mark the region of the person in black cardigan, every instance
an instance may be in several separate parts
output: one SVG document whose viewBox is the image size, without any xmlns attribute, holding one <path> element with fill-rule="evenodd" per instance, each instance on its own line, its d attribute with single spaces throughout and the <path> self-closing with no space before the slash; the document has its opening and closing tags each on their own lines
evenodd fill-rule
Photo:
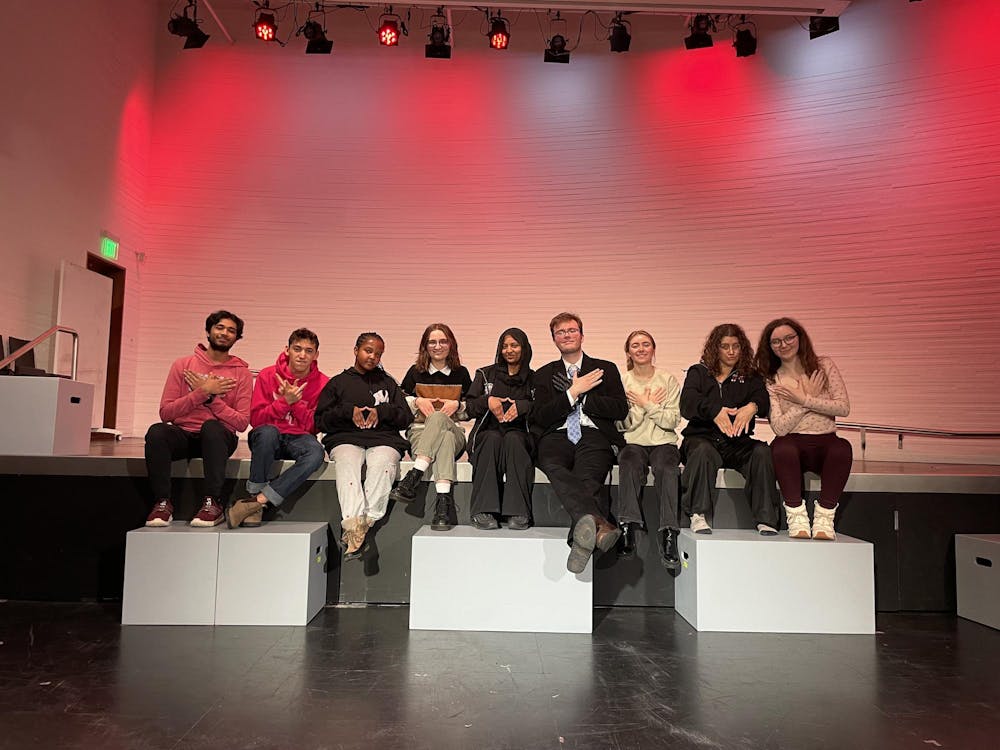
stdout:
<svg viewBox="0 0 1000 750">
<path fill-rule="evenodd" d="M 603 484 L 624 441 L 614 422 L 627 416 L 629 406 L 619 373 L 614 363 L 589 357 L 581 351 L 584 336 L 582 321 L 577 315 L 563 312 L 550 321 L 550 331 L 562 358 L 540 368 L 533 377 L 535 400 L 529 425 L 538 442 L 538 464 L 547 476 L 557 496 L 571 518 L 570 551 L 566 567 L 573 573 L 582 573 L 595 548 L 605 552 L 615 545 L 622 532 L 609 519 L 609 500 Z"/>
<path fill-rule="evenodd" d="M 526 421 L 532 407 L 531 378 L 531 346 L 526 334 L 520 328 L 509 328 L 500 335 L 494 363 L 477 370 L 466 398 L 466 415 L 476 420 L 468 440 L 468 450 L 473 466 L 473 480 L 471 512 L 473 526 L 486 530 L 499 528 L 498 517 L 502 513 L 507 516 L 509 529 L 522 530 L 530 526 L 532 489 L 534 480 L 533 437 L 527 430 Z"/>
<path fill-rule="evenodd" d="M 712 530 L 706 516 L 713 514 L 718 495 L 716 483 L 718 468 L 734 468 L 745 477 L 747 494 L 758 532 L 763 535 L 776 535 L 779 521 L 779 501 L 769 445 L 752 438 L 756 416 L 767 417 L 770 402 L 763 378 L 757 371 L 752 347 L 743 329 L 736 324 L 726 323 L 715 327 L 706 339 L 701 361 L 688 369 L 680 398 L 680 415 L 689 421 L 682 433 L 681 457 L 685 467 L 682 476 L 682 507 L 691 517 L 691 530 L 697 533 L 710 534 Z"/>
</svg>

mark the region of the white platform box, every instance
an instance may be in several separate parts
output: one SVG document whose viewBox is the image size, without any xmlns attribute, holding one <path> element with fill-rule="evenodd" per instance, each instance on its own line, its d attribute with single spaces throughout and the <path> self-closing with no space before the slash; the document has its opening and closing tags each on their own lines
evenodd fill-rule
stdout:
<svg viewBox="0 0 1000 750">
<path fill-rule="evenodd" d="M 326 570 L 328 548 L 327 533 L 328 524 L 319 522 L 271 522 L 257 528 L 223 529 L 219 536 L 218 581 L 215 603 L 215 625 L 305 625 L 325 606 L 327 581 Z"/>
<path fill-rule="evenodd" d="M 537 527 L 520 532 L 504 528 L 486 531 L 467 526 L 458 526 L 446 532 L 433 531 L 425 525 L 412 538 L 410 609 L 410 628 L 420 630 L 442 630 L 591 633 L 593 624 L 593 564 L 589 562 L 583 573 L 575 575 L 566 570 L 566 561 L 569 551 L 566 528 Z"/>
<path fill-rule="evenodd" d="M 94 388 L 92 384 L 56 377 L 9 376 L 0 378 L 0 451 L 0 455 L 87 455 L 89 451 Z"/>
<path fill-rule="evenodd" d="M 675 609 L 698 631 L 797 633 L 873 634 L 875 629 L 873 545 L 839 534 L 836 542 L 791 539 L 785 534 L 765 538 L 753 530 L 715 530 L 712 535 L 695 534 L 684 528 L 678 538 L 683 567 L 675 582 Z"/>
<path fill-rule="evenodd" d="M 215 621 L 216 599 L 216 578 L 220 535 L 217 529 L 201 529 L 190 527 L 186 522 L 175 521 L 167 528 L 141 528 L 127 533 L 122 615 L 122 625 L 213 625 Z"/>
<path fill-rule="evenodd" d="M 957 615 L 1000 630 L 1000 535 L 955 535 L 957 607 Z"/>
</svg>

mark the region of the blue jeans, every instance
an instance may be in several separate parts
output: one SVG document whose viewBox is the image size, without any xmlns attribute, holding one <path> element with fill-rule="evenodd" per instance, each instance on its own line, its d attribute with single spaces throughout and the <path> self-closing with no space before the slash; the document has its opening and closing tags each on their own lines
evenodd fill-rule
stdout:
<svg viewBox="0 0 1000 750">
<path fill-rule="evenodd" d="M 246 485 L 248 493 L 252 496 L 262 493 L 272 505 L 279 506 L 287 497 L 301 486 L 325 462 L 325 451 L 314 435 L 283 434 L 273 425 L 263 425 L 252 430 L 248 437 L 251 456 L 250 477 Z M 293 459 L 294 465 L 271 482 L 267 477 L 273 461 Z"/>
</svg>

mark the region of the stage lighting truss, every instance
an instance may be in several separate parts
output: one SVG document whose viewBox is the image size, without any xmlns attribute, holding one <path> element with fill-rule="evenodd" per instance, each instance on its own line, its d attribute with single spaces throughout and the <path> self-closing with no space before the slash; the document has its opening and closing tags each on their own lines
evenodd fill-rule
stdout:
<svg viewBox="0 0 1000 750">
<path fill-rule="evenodd" d="M 443 7 L 439 7 L 436 13 L 430 18 L 430 25 L 431 29 L 428 35 L 428 42 L 425 46 L 425 57 L 435 59 L 451 59 L 451 27 L 446 16 Z"/>
<path fill-rule="evenodd" d="M 684 39 L 685 47 L 690 50 L 711 47 L 713 46 L 713 40 L 711 34 L 717 31 L 717 17 L 707 14 L 698 14 L 690 17 L 688 24 L 690 35 Z"/>
<path fill-rule="evenodd" d="M 567 21 L 561 17 L 561 13 L 557 11 L 550 19 L 549 26 L 550 35 L 547 41 L 547 45 L 543 55 L 544 62 L 561 63 L 568 64 L 570 60 L 570 53 L 567 40 Z"/>
<path fill-rule="evenodd" d="M 737 57 L 745 57 L 754 55 L 757 50 L 757 29 L 756 24 L 745 15 L 738 16 L 730 16 L 728 22 L 730 28 L 734 34 L 733 46 L 735 49 Z"/>
<path fill-rule="evenodd" d="M 202 48 L 210 37 L 199 28 L 199 22 L 197 18 L 197 0 L 189 0 L 181 15 L 174 14 L 168 22 L 167 26 L 169 33 L 186 38 L 183 49 Z"/>
<path fill-rule="evenodd" d="M 489 44 L 491 48 L 498 50 L 507 50 L 510 42 L 510 21 L 499 14 L 489 17 L 490 29 L 488 34 Z"/>
<path fill-rule="evenodd" d="M 616 53 L 621 53 L 629 51 L 631 42 L 630 23 L 624 19 L 622 13 L 618 13 L 611 21 L 609 28 L 609 34 L 608 38 L 610 45 L 610 51 Z"/>
</svg>

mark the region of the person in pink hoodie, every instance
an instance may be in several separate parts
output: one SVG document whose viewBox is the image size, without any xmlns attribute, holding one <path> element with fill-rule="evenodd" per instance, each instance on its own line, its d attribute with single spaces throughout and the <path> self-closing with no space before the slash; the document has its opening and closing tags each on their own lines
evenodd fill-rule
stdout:
<svg viewBox="0 0 1000 750">
<path fill-rule="evenodd" d="M 208 527 L 217 525 L 225 519 L 221 499 L 226 462 L 236 449 L 238 441 L 237 433 L 247 428 L 249 422 L 252 385 L 252 378 L 246 362 L 228 353 L 243 334 L 244 322 L 231 312 L 220 310 L 209 315 L 205 325 L 209 345 L 198 344 L 193 354 L 176 360 L 171 367 L 162 394 L 159 411 L 161 422 L 152 425 L 146 433 L 145 452 L 146 465 L 154 500 L 154 506 L 146 521 L 146 526 L 167 527 L 173 521 L 173 506 L 170 494 L 171 461 L 201 456 L 203 461 L 205 498 L 190 525 Z"/>
<path fill-rule="evenodd" d="M 301 486 L 325 462 L 324 449 L 315 436 L 314 415 L 319 395 L 329 378 L 318 370 L 317 360 L 319 344 L 318 336 L 309 329 L 301 328 L 291 332 L 287 348 L 280 353 L 275 365 L 261 370 L 254 386 L 250 422 L 253 428 L 248 437 L 251 454 L 250 476 L 246 486 L 250 496 L 234 503 L 227 509 L 226 518 L 229 527 L 260 526 L 264 506 L 269 502 L 276 507 Z M 269 481 L 268 471 L 275 460 L 294 460 L 294 465 L 274 479 Z"/>
</svg>

